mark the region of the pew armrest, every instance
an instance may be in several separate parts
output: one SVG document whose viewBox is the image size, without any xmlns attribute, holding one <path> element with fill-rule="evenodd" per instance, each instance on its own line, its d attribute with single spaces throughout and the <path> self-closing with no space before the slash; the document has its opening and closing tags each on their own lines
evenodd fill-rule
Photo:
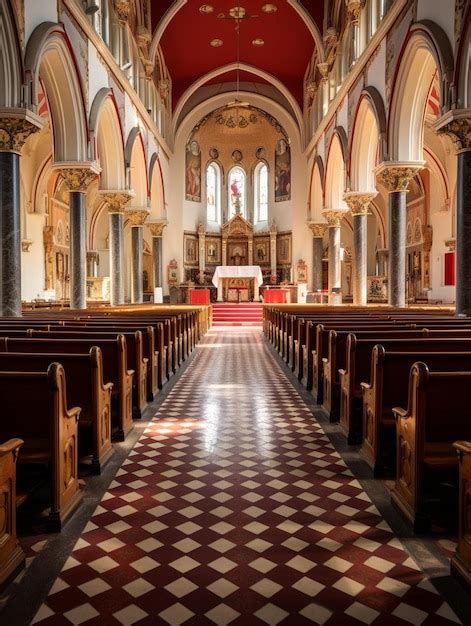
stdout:
<svg viewBox="0 0 471 626">
<path fill-rule="evenodd" d="M 369 383 L 365 382 L 361 382 L 360 385 L 363 391 L 364 391 L 368 390 L 372 388 L 372 385 Z"/>
<path fill-rule="evenodd" d="M 6 455 L 19 449 L 23 445 L 24 441 L 18 438 L 13 438 L 0 445 L 0 457 Z"/>
<path fill-rule="evenodd" d="M 461 454 L 471 454 L 471 442 L 465 441 L 458 441 L 453 444 L 453 445 L 457 451 Z M 0 449 L 1 451 L 1 446 Z"/>
<path fill-rule="evenodd" d="M 133 369 L 127 369 L 126 372 L 127 376 L 131 377 L 132 376 L 135 374 L 135 370 Z"/>
<path fill-rule="evenodd" d="M 338 373 L 339 371 L 340 376 L 345 376 L 346 374 L 346 370 L 342 368 L 339 368 Z"/>
<path fill-rule="evenodd" d="M 399 419 L 404 418 L 408 416 L 408 410 L 401 407 L 395 407 L 391 409 L 393 410 L 392 411 L 397 421 L 398 418 Z"/>
<path fill-rule="evenodd" d="M 103 384 L 102 389 L 104 391 L 112 390 L 113 386 L 113 383 L 111 382 L 107 382 L 109 383 Z"/>
<path fill-rule="evenodd" d="M 81 407 L 71 407 L 73 408 L 67 410 L 65 413 L 65 417 L 68 419 L 75 419 L 76 423 L 79 419 L 79 418 L 81 411 Z"/>
</svg>

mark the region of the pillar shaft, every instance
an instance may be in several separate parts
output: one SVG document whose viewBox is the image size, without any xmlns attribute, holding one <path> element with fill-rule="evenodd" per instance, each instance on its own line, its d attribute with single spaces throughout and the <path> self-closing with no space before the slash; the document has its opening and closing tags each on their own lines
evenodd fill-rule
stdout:
<svg viewBox="0 0 471 626">
<path fill-rule="evenodd" d="M 340 251 L 340 226 L 329 226 L 329 255 L 328 278 L 329 304 L 341 304 L 341 274 Z"/>
<path fill-rule="evenodd" d="M 1 281 L 0 316 L 21 316 L 21 240 L 20 217 L 20 154 L 15 152 L 0 152 L 0 220 L 1 268 L 0 277 Z"/>
<path fill-rule="evenodd" d="M 152 238 L 153 255 L 154 271 L 154 283 L 155 287 L 163 287 L 163 277 L 162 254 L 162 236 L 157 236 Z"/>
<path fill-rule="evenodd" d="M 313 240 L 313 291 L 322 290 L 323 284 L 322 278 L 323 278 L 322 266 L 323 252 L 323 239 L 320 237 L 314 237 Z"/>
<path fill-rule="evenodd" d="M 124 218 L 123 213 L 118 212 L 114 213 L 110 213 L 110 235 L 109 239 L 110 257 L 110 275 L 111 279 L 110 292 L 110 300 L 112 305 L 119 305 L 124 303 L 124 269 L 123 256 L 124 246 L 123 223 Z"/>
<path fill-rule="evenodd" d="M 367 214 L 353 214 L 353 250 L 352 269 L 353 291 L 353 304 L 358 305 L 366 305 L 367 301 Z"/>
<path fill-rule="evenodd" d="M 131 295 L 133 303 L 143 303 L 143 226 L 139 226 L 133 225 L 131 230 L 132 246 L 132 291 Z"/>
<path fill-rule="evenodd" d="M 471 316 L 471 150 L 458 153 L 457 198 L 457 223 L 456 246 L 456 314 L 462 316 Z"/>
<path fill-rule="evenodd" d="M 388 281 L 388 303 L 392 306 L 401 307 L 405 307 L 406 303 L 406 196 L 406 191 L 389 192 L 389 258 Z"/>
<path fill-rule="evenodd" d="M 69 198 L 70 222 L 70 284 L 71 288 L 70 305 L 72 309 L 86 309 L 86 193 L 81 191 L 69 191 Z"/>
</svg>

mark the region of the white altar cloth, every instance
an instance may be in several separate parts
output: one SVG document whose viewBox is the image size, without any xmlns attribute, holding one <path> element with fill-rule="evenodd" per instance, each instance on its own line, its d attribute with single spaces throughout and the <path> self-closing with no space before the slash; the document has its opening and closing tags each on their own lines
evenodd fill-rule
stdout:
<svg viewBox="0 0 471 626">
<path fill-rule="evenodd" d="M 259 288 L 263 283 L 263 278 L 260 266 L 218 266 L 215 271 L 213 277 L 212 282 L 218 289 L 218 294 L 217 298 L 219 302 L 223 300 L 223 278 L 254 278 L 254 301 L 259 301 Z"/>
</svg>

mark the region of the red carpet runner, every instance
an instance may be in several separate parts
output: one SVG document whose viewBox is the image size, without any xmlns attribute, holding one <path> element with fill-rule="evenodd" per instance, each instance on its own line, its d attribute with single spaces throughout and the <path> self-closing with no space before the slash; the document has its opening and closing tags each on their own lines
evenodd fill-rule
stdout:
<svg viewBox="0 0 471 626">
<path fill-rule="evenodd" d="M 213 326 L 262 326 L 263 305 L 256 303 L 215 303 L 213 306 Z"/>
<path fill-rule="evenodd" d="M 268 355 L 261 332 L 254 329 L 211 331 L 197 350 L 196 358 L 179 380 L 118 473 L 73 550 L 35 621 L 44 624 L 90 624 L 191 625 L 284 626 L 376 624 L 380 626 L 415 624 L 433 626 L 460 623 L 393 534 L 272 357 Z"/>
</svg>

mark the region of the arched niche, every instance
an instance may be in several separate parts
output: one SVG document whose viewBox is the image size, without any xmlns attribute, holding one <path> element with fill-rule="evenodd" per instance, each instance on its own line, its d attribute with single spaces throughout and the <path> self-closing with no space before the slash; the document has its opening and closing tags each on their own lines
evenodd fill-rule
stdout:
<svg viewBox="0 0 471 626">
<path fill-rule="evenodd" d="M 53 132 L 53 159 L 55 163 L 66 162 L 88 161 L 88 131 L 84 99 L 78 74 L 76 61 L 73 57 L 66 33 L 62 25 L 45 22 L 34 30 L 28 42 L 25 55 L 25 72 L 32 105 L 37 109 L 40 90 L 40 79 L 44 87 L 47 97 L 49 111 L 51 116 Z"/>
<path fill-rule="evenodd" d="M 437 26 L 422 22 L 414 25 L 404 46 L 401 56 L 401 62 L 396 73 L 390 108 L 388 140 L 390 157 L 394 161 L 423 161 L 423 151 L 424 118 L 430 90 L 437 72 L 439 77 L 441 112 L 446 112 L 449 107 L 449 92 L 448 85 L 453 67 L 453 58 L 450 44 L 445 33 Z"/>
<path fill-rule="evenodd" d="M 0 0 L 0 103 L 0 108 L 20 107 L 21 101 L 22 67 L 20 47 L 16 34 L 17 30 L 13 14 L 8 0 Z"/>
<path fill-rule="evenodd" d="M 124 144 L 121 124 L 113 94 L 110 89 L 102 88 L 97 94 L 92 105 L 90 115 L 90 133 L 94 137 L 95 159 L 99 161 L 101 167 L 100 182 L 100 188 L 106 190 L 116 190 L 123 189 L 125 185 Z"/>
</svg>

